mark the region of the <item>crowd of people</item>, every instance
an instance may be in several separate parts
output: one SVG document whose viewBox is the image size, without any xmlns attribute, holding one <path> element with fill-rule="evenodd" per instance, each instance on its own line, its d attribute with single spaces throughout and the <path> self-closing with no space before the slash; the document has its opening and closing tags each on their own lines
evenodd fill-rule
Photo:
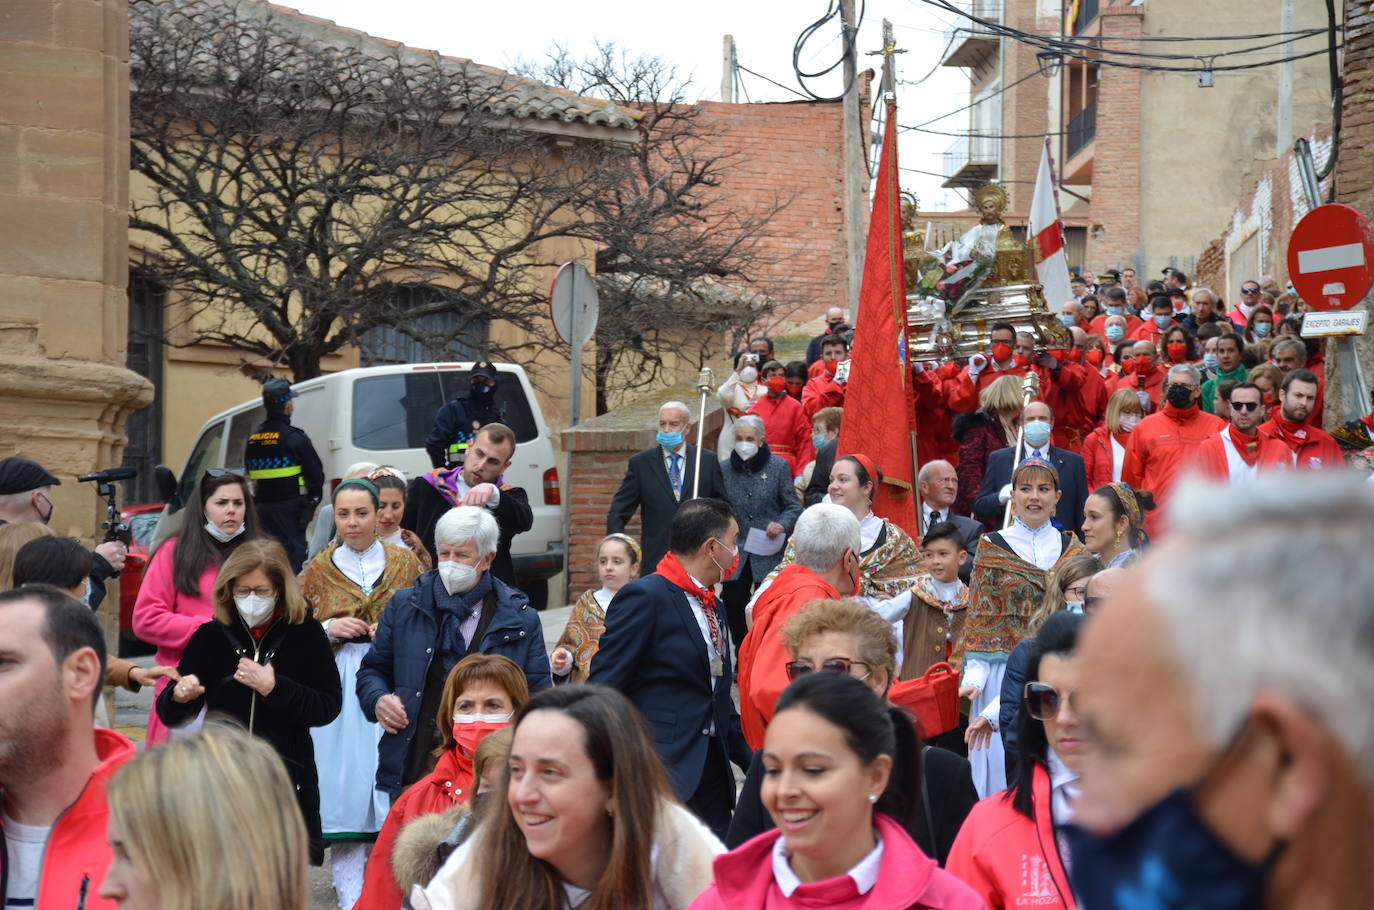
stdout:
<svg viewBox="0 0 1374 910">
<path fill-rule="evenodd" d="M 329 494 L 327 540 L 287 548 L 261 518 L 251 479 L 219 470 L 203 474 L 177 533 L 155 551 L 133 614 L 135 632 L 158 649 L 151 669 L 110 658 L 92 603 L 93 554 L 46 529 L 53 476 L 24 459 L 0 460 L 0 854 L 4 907 L 307 908 L 307 866 L 327 862 L 343 910 L 563 908 L 1204 908 L 1374 907 L 1366 862 L 1373 857 L 1374 623 L 1363 551 L 1374 536 L 1373 413 L 1328 435 L 1321 427 L 1322 349 L 1288 330 L 1302 302 L 1249 281 L 1236 308 L 1175 272 L 1144 288 L 1128 270 L 1080 278 L 1058 315 L 1075 346 L 1052 351 L 1006 322 L 988 327 L 988 350 L 965 363 L 913 367 L 920 464 L 906 516 L 874 511 L 885 465 L 840 443 L 853 334 L 836 308 L 801 362 L 780 363 L 768 338 L 754 338 L 717 394 L 728 418 L 713 452 L 687 443 L 692 414 L 680 401 L 661 405 L 654 445 L 630 458 L 594 557 L 597 587 L 581 594 L 550 651 L 539 616 L 510 576 L 510 540 L 529 525 L 525 493 L 500 482 L 515 436 L 497 420 L 462 430 L 460 466 L 436 436 L 433 473 L 410 479 L 388 466 L 358 465 Z M 97 715 L 103 685 L 156 688 L 142 750 Z M 1034 371 L 1039 393 L 1025 401 L 1022 377 Z"/>
</svg>

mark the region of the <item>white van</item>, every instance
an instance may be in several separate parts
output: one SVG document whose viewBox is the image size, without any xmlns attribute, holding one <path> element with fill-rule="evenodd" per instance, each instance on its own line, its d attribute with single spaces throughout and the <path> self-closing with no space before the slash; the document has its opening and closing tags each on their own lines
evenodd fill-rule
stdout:
<svg viewBox="0 0 1374 910">
<path fill-rule="evenodd" d="M 307 432 L 324 466 L 326 500 L 351 464 L 364 461 L 395 466 L 412 478 L 432 469 L 423 443 L 432 429 L 436 412 L 446 402 L 467 392 L 472 362 L 390 365 L 346 370 L 297 383 L 292 424 Z M 547 603 L 548 579 L 562 571 L 565 559 L 561 498 L 555 455 L 549 432 L 525 372 L 516 364 L 494 363 L 499 375 L 494 404 L 516 435 L 517 447 L 504 481 L 527 491 L 534 516 L 533 528 L 512 540 L 512 556 L 519 586 L 541 610 Z M 184 503 L 194 496 L 199 478 L 208 468 L 222 468 L 244 473 L 245 442 L 265 416 L 260 397 L 215 415 L 204 425 L 179 474 L 176 502 Z"/>
</svg>

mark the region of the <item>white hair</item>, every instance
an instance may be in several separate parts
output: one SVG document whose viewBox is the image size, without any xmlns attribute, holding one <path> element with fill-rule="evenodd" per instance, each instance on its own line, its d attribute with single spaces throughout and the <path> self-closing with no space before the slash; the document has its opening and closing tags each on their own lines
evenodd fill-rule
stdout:
<svg viewBox="0 0 1374 910">
<path fill-rule="evenodd" d="M 357 478 L 366 478 L 380 466 L 375 463 L 364 461 L 353 464 L 349 466 L 344 475 L 344 479 Z"/>
<path fill-rule="evenodd" d="M 798 519 L 793 534 L 796 562 L 818 573 L 829 571 L 843 556 L 846 549 L 851 550 L 857 555 L 861 548 L 859 522 L 850 509 L 833 503 L 822 502 L 807 508 Z"/>
<path fill-rule="evenodd" d="M 1214 306 L 1217 304 L 1218 297 L 1212 289 L 1205 287 L 1198 287 L 1193 290 L 1193 300 L 1196 300 L 1196 295 L 1200 293 L 1206 293 Z"/>
<path fill-rule="evenodd" d="M 658 415 L 660 415 L 666 410 L 677 410 L 684 414 L 689 422 L 693 419 L 689 406 L 681 401 L 671 400 L 661 405 L 658 410 Z"/>
<path fill-rule="evenodd" d="M 761 440 L 765 438 L 765 428 L 762 420 L 757 414 L 747 414 L 735 419 L 735 427 L 743 426 L 750 427 L 756 430 Z"/>
<path fill-rule="evenodd" d="M 936 466 L 944 466 L 953 469 L 953 465 L 948 461 L 941 459 L 935 459 L 928 462 L 921 467 L 918 473 L 918 483 L 924 483 L 928 481 L 930 473 Z"/>
<path fill-rule="evenodd" d="M 495 552 L 499 541 L 499 528 L 495 519 L 486 509 L 472 506 L 457 506 L 444 513 L 438 520 L 435 527 L 434 536 L 436 549 L 442 546 L 456 546 L 471 541 L 476 544 L 479 559 Z"/>
<path fill-rule="evenodd" d="M 1180 363 L 1172 366 L 1168 371 L 1167 378 L 1171 380 L 1175 374 L 1185 374 L 1191 378 L 1194 384 L 1200 386 L 1202 382 L 1201 373 L 1195 365 L 1184 363 Z"/>
<path fill-rule="evenodd" d="M 1161 546 L 1144 581 L 1147 592 L 1167 623 L 1178 668 L 1189 680 L 1197 715 L 1212 743 L 1223 748 L 1237 732 L 1258 692 L 1271 691 L 1293 698 L 1311 712 L 1344 747 L 1368 784 L 1374 779 L 1374 635 L 1374 561 L 1369 558 L 1370 541 L 1374 539 L 1374 489 L 1346 473 L 1285 474 L 1262 475 L 1241 488 L 1210 486 L 1190 478 L 1171 497 L 1172 539 Z"/>
</svg>

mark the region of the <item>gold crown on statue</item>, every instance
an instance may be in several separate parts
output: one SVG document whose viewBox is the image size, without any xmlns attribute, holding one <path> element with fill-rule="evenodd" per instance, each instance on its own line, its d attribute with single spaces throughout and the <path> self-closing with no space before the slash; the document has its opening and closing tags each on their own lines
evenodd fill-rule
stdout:
<svg viewBox="0 0 1374 910">
<path fill-rule="evenodd" d="M 975 193 L 974 198 L 975 206 L 980 209 L 985 199 L 990 197 L 996 200 L 999 209 L 1004 209 L 1008 203 L 1008 196 L 1006 190 L 999 184 L 990 183 L 979 188 Z"/>
</svg>

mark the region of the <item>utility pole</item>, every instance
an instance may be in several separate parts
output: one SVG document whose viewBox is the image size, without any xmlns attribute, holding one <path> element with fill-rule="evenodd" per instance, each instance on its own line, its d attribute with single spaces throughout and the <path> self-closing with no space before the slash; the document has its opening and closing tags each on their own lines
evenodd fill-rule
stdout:
<svg viewBox="0 0 1374 910">
<path fill-rule="evenodd" d="M 736 51 L 733 36 L 728 34 L 724 36 L 723 45 L 722 73 L 721 82 L 721 100 L 726 103 L 734 103 L 735 99 L 734 89 L 737 63 Z"/>
<path fill-rule="evenodd" d="M 881 98 L 895 97 L 895 89 L 897 78 L 894 55 L 907 52 L 896 47 L 892 23 L 885 18 L 882 22 L 883 48 L 879 50 L 867 52 L 868 56 L 883 56 L 879 86 L 879 94 Z M 878 156 L 877 151 L 881 145 L 881 136 L 876 133 L 870 143 L 874 150 L 870 174 L 876 170 Z"/>
<path fill-rule="evenodd" d="M 868 182 L 866 159 L 867 138 L 863 134 L 860 112 L 856 46 L 857 32 L 854 0 L 840 0 L 844 54 L 843 73 L 845 89 L 843 97 L 843 159 L 846 220 L 847 282 L 847 300 L 851 326 L 857 321 L 859 296 L 862 279 L 867 209 L 864 200 Z"/>
</svg>

